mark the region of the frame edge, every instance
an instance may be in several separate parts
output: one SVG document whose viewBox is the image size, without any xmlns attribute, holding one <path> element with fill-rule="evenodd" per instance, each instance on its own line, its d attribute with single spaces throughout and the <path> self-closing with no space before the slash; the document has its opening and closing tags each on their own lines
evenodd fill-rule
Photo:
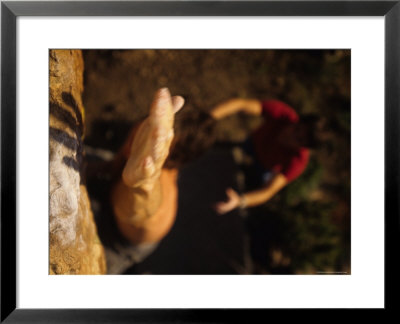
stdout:
<svg viewBox="0 0 400 324">
<path fill-rule="evenodd" d="M 385 179 L 384 177 L 385 185 L 385 309 L 394 309 L 398 306 L 394 299 L 390 299 L 389 296 L 394 296 L 398 292 L 399 284 L 399 278 L 395 271 L 396 265 L 393 256 L 398 254 L 398 240 L 400 232 L 400 193 L 399 189 L 400 177 L 400 109 L 400 24 L 400 1 L 385 15 Z M 392 239 L 397 238 L 394 243 Z"/>
<path fill-rule="evenodd" d="M 16 306 L 16 15 L 2 2 L 1 7 L 1 113 L 1 223 L 1 284 L 2 288 L 1 295 L 1 320 L 3 320 L 11 313 L 15 310 Z"/>
</svg>

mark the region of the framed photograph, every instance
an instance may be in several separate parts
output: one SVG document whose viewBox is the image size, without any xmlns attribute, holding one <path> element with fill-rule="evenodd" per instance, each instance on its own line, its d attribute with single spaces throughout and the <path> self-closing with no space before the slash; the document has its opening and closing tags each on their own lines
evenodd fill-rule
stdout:
<svg viewBox="0 0 400 324">
<path fill-rule="evenodd" d="M 399 111 L 400 1 L 70 1 L 3 1 L 1 5 L 1 159 L 1 322 L 226 322 L 245 321 L 273 309 L 395 309 L 395 300 L 391 297 L 398 287 L 394 261 L 399 241 Z"/>
</svg>

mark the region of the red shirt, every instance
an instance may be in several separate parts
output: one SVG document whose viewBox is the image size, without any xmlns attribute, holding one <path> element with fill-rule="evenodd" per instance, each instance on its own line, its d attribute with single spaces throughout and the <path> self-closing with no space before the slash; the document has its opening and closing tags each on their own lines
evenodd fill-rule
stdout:
<svg viewBox="0 0 400 324">
<path fill-rule="evenodd" d="M 276 172 L 281 173 L 290 181 L 296 179 L 306 168 L 309 158 L 309 149 L 302 147 L 295 149 L 285 147 L 276 140 L 277 137 L 287 126 L 298 123 L 299 117 L 293 108 L 282 102 L 277 100 L 262 101 L 262 114 L 264 118 L 263 124 L 252 134 L 252 138 L 257 158 L 264 168 Z"/>
</svg>

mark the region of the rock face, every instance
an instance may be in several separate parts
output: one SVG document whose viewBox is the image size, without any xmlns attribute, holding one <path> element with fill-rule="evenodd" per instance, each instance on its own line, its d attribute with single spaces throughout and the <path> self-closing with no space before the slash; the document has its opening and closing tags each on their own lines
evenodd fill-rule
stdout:
<svg viewBox="0 0 400 324">
<path fill-rule="evenodd" d="M 50 144 L 49 150 L 50 168 L 50 257 L 49 274 L 102 274 L 106 272 L 105 259 L 103 247 L 98 237 L 87 191 L 84 183 L 82 155 L 82 138 L 84 130 L 84 109 L 81 97 L 83 90 L 83 58 L 80 50 L 51 50 L 49 54 L 50 64 L 50 128 L 49 132 Z"/>
</svg>

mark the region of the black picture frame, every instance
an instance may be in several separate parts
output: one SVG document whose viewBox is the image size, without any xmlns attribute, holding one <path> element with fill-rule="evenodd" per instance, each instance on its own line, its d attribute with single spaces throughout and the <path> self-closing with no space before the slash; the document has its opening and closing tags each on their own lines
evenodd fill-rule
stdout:
<svg viewBox="0 0 400 324">
<path fill-rule="evenodd" d="M 16 309 L 16 147 L 16 19 L 20 16 L 380 16 L 385 18 L 385 252 L 385 311 L 395 310 L 397 305 L 394 295 L 398 293 L 399 283 L 396 264 L 398 254 L 400 225 L 399 218 L 399 178 L 400 80 L 400 0 L 394 1 L 135 1 L 113 2 L 109 1 L 73 2 L 56 1 L 28 2 L 2 1 L 1 6 L 1 322 L 12 323 L 91 323 L 163 322 L 254 322 L 256 318 L 266 318 L 268 310 L 222 309 L 206 310 L 166 309 Z"/>
</svg>

